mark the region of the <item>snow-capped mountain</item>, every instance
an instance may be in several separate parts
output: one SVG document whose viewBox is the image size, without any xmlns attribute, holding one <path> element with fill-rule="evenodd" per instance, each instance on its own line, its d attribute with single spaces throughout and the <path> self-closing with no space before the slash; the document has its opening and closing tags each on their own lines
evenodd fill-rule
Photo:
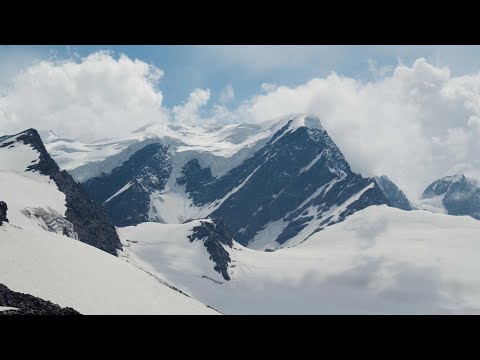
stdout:
<svg viewBox="0 0 480 360">
<path fill-rule="evenodd" d="M 188 220 L 210 217 L 222 219 L 239 243 L 258 249 L 271 249 L 294 246 L 326 226 L 342 221 L 351 214 L 370 205 L 391 204 L 374 178 L 365 178 L 351 171 L 349 164 L 322 126 L 319 119 L 308 115 L 295 115 L 256 125 L 235 125 L 219 126 L 205 129 L 164 124 L 154 124 L 139 130 L 128 139 L 87 145 L 54 137 L 50 134 L 45 135 L 47 146 L 78 180 L 85 180 L 83 186 L 91 198 L 103 204 L 113 223 L 118 226 L 134 225 L 147 221 L 167 223 L 181 223 Z M 75 158 L 76 151 L 91 154 L 90 161 L 83 155 Z"/>
<path fill-rule="evenodd" d="M 103 208 L 91 200 L 85 192 L 66 171 L 62 171 L 51 157 L 45 148 L 39 135 L 36 130 L 30 129 L 16 135 L 4 137 L 0 144 L 0 199 L 8 204 L 10 221 L 22 227 L 41 227 L 49 231 L 63 234 L 86 243 L 113 254 L 122 247 L 114 227 L 105 213 Z"/>
<path fill-rule="evenodd" d="M 448 176 L 438 180 L 429 185 L 422 194 L 417 207 L 435 212 L 446 213 L 452 215 L 468 215 L 480 220 L 480 189 L 475 182 L 467 178 L 462 174 L 458 174 L 453 176 Z"/>
<path fill-rule="evenodd" d="M 376 182 L 382 191 L 389 201 L 391 206 L 404 210 L 409 211 L 413 209 L 411 203 L 401 189 L 386 176 L 384 175 L 382 176 L 375 177 Z"/>
<path fill-rule="evenodd" d="M 228 280 L 217 267 L 219 262 L 208 252 L 206 242 L 210 234 L 216 234 L 215 227 L 192 240 L 192 235 L 199 232 L 194 230 L 210 220 L 197 220 L 183 224 L 145 223 L 118 229 L 124 247 L 120 256 L 151 273 L 165 279 L 184 292 L 226 314 L 403 314 L 480 313 L 480 287 L 478 254 L 480 250 L 480 222 L 469 217 L 457 217 L 417 210 L 408 212 L 383 205 L 369 207 L 353 214 L 344 221 L 328 227 L 295 247 L 267 252 L 250 249 L 233 240 L 229 245 L 228 234 L 222 247 L 228 256 L 222 256 L 228 275 Z"/>
</svg>

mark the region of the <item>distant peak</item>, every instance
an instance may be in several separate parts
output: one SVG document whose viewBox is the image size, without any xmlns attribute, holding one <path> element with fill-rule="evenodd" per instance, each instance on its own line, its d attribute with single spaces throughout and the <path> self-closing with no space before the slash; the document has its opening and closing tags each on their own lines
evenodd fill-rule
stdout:
<svg viewBox="0 0 480 360">
<path fill-rule="evenodd" d="M 448 193 L 454 184 L 466 185 L 471 187 L 472 186 L 476 186 L 476 182 L 466 178 L 464 174 L 456 174 L 454 175 L 446 176 L 442 178 L 435 181 L 427 187 L 419 199 L 426 199 L 431 198 L 435 196 L 440 196 Z"/>
</svg>

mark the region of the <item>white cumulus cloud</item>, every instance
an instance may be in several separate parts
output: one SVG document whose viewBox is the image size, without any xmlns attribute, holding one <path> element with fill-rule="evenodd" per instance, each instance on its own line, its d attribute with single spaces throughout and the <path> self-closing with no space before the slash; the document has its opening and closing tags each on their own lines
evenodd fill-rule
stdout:
<svg viewBox="0 0 480 360">
<path fill-rule="evenodd" d="M 114 58 L 109 52 L 96 52 L 78 61 L 72 59 L 64 61 L 54 60 L 40 62 L 24 69 L 14 78 L 11 86 L 0 99 L 0 129 L 3 134 L 22 130 L 31 127 L 56 131 L 61 134 L 87 140 L 96 139 L 107 136 L 121 135 L 148 122 L 159 120 L 166 117 L 166 111 L 162 107 L 163 94 L 155 88 L 163 74 L 161 70 L 140 60 L 133 60 L 124 55 Z"/>
<path fill-rule="evenodd" d="M 201 108 L 205 106 L 209 101 L 211 95 L 209 89 L 196 89 L 190 93 L 188 100 L 184 103 L 173 107 L 173 112 L 175 121 L 182 123 L 189 124 L 193 125 L 201 123 L 201 117 L 200 112 Z"/>
</svg>

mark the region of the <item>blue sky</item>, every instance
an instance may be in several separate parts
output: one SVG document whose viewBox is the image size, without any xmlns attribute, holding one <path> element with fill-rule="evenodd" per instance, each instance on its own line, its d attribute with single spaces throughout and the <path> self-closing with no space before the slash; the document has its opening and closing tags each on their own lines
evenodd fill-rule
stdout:
<svg viewBox="0 0 480 360">
<path fill-rule="evenodd" d="M 207 88 L 211 90 L 213 101 L 219 97 L 223 89 L 229 84 L 233 86 L 236 96 L 231 105 L 235 105 L 252 95 L 258 93 L 262 83 L 270 83 L 295 86 L 315 77 L 323 77 L 334 71 L 339 74 L 362 80 L 370 80 L 375 76 L 369 69 L 369 58 L 377 63 L 377 68 L 385 67 L 386 72 L 400 62 L 411 65 L 416 58 L 423 57 L 430 63 L 439 67 L 447 64 L 454 75 L 462 75 L 480 69 L 480 46 L 287 46 L 199 46 L 180 45 L 176 46 L 78 46 L 0 46 L 0 83 L 4 83 L 21 68 L 38 59 L 47 59 L 54 54 L 60 58 L 69 58 L 74 51 L 82 57 L 101 49 L 111 50 L 117 55 L 124 52 L 131 58 L 137 58 L 154 65 L 165 71 L 159 85 L 164 93 L 164 104 L 169 107 L 184 101 L 194 88 Z"/>
</svg>

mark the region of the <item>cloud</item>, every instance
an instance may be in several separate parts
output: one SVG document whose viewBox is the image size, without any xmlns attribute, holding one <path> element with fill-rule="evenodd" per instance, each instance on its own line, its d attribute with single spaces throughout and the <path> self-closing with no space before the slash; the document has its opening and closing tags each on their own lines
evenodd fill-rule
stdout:
<svg viewBox="0 0 480 360">
<path fill-rule="evenodd" d="M 0 99 L 0 133 L 11 133 L 31 127 L 56 131 L 61 134 L 87 140 L 97 139 L 102 137 L 122 135 L 148 122 L 166 119 L 167 111 L 162 108 L 163 93 L 157 89 L 158 82 L 163 75 L 163 71 L 140 60 L 133 60 L 123 54 L 116 58 L 110 52 L 97 52 L 79 60 L 75 59 L 63 60 L 52 59 L 39 62 L 26 68 L 14 77 L 11 85 Z"/>
<path fill-rule="evenodd" d="M 208 102 L 211 94 L 209 89 L 195 89 L 189 96 L 187 101 L 181 105 L 173 106 L 173 112 L 175 121 L 185 124 L 189 124 L 194 125 L 201 123 L 201 117 L 200 112 L 201 108 L 205 106 Z"/>
</svg>

